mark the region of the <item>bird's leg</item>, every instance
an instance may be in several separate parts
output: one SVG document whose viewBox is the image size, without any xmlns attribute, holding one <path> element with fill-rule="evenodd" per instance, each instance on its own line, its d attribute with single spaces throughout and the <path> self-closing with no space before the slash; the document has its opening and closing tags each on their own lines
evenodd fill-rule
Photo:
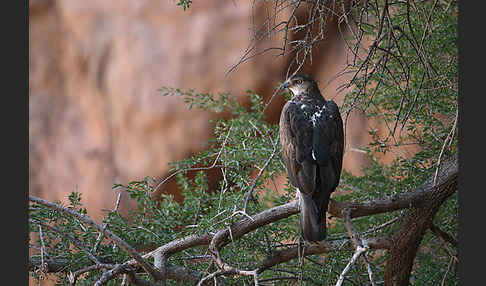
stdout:
<svg viewBox="0 0 486 286">
<path fill-rule="evenodd" d="M 299 211 L 301 208 L 301 200 L 300 191 L 297 187 L 296 190 L 297 190 L 296 193 L 295 198 L 298 202 Z"/>
<path fill-rule="evenodd" d="M 300 284 L 302 283 L 303 273 L 304 255 L 305 250 L 306 242 L 302 237 L 299 237 L 298 246 L 298 256 L 300 269 L 299 273 L 298 280 Z"/>
</svg>

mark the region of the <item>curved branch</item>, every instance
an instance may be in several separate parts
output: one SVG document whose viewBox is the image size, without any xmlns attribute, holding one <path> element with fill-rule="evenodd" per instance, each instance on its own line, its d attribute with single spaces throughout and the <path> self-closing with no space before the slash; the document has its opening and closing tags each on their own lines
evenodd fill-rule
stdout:
<svg viewBox="0 0 486 286">
<path fill-rule="evenodd" d="M 447 160 L 441 168 L 437 178 L 437 183 L 434 187 L 434 176 L 430 177 L 421 185 L 412 191 L 396 194 L 388 198 L 360 203 L 350 202 L 338 202 L 332 199 L 330 201 L 328 212 L 335 217 L 343 218 L 342 213 L 343 209 L 350 209 L 350 218 L 358 217 L 382 213 L 389 212 L 412 207 L 419 207 L 425 205 L 427 201 L 431 199 L 431 195 L 434 191 L 447 192 L 444 195 L 448 196 L 457 190 L 457 188 L 447 190 L 446 186 L 458 179 L 458 162 L 457 153 Z"/>
<path fill-rule="evenodd" d="M 268 209 L 249 218 L 244 218 L 239 221 L 234 223 L 231 227 L 232 234 L 234 239 L 238 238 L 262 226 L 282 219 L 298 213 L 298 200 L 294 200 L 288 203 Z M 172 241 L 158 248 L 143 256 L 144 257 L 149 257 L 154 255 L 158 252 L 162 252 L 167 258 L 173 254 L 192 247 L 198 246 L 209 245 L 215 234 L 216 233 L 207 233 L 202 235 L 192 235 Z M 225 234 L 229 235 L 229 229 L 224 229 Z"/>
<path fill-rule="evenodd" d="M 411 206 L 409 211 L 402 221 L 400 226 L 393 236 L 393 246 L 390 250 L 387 260 L 387 265 L 385 271 L 385 281 L 387 285 L 409 285 L 410 275 L 415 257 L 419 246 L 427 229 L 431 227 L 435 215 L 444 201 L 457 191 L 458 181 L 457 154 L 446 162 L 439 173 L 437 186 L 434 185 L 434 178 L 431 178 L 418 189 L 423 192 L 420 197 L 424 200 L 422 202 Z"/>
</svg>

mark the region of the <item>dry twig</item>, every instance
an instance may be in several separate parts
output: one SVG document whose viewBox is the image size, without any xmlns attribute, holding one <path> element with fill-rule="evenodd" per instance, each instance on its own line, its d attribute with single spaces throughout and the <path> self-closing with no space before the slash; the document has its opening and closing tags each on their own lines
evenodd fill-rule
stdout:
<svg viewBox="0 0 486 286">
<path fill-rule="evenodd" d="M 42 205 L 58 211 L 66 215 L 70 216 L 75 217 L 85 223 L 90 225 L 102 233 L 124 250 L 139 263 L 139 264 L 153 279 L 157 281 L 160 276 L 159 275 L 158 271 L 153 268 L 147 261 L 140 256 L 136 250 L 127 243 L 117 236 L 117 235 L 106 229 L 105 229 L 100 225 L 87 216 L 80 213 L 74 210 L 66 208 L 57 204 L 29 195 L 29 200 Z"/>
</svg>

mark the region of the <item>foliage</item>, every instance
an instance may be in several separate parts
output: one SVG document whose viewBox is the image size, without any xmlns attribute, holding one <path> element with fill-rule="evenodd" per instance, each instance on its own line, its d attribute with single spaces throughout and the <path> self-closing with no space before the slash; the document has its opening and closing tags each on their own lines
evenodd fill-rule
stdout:
<svg viewBox="0 0 486 286">
<path fill-rule="evenodd" d="M 356 60 L 353 66 L 356 70 L 355 77 L 347 84 L 354 88 L 345 98 L 345 102 L 342 107 L 348 113 L 354 110 L 360 110 L 371 122 L 377 122 L 385 131 L 379 132 L 376 127 L 368 129 L 373 141 L 364 149 L 370 160 L 370 165 L 363 169 L 364 175 L 356 177 L 346 172 L 342 176 L 341 185 L 350 186 L 357 191 L 339 199 L 370 200 L 412 190 L 434 174 L 442 160 L 458 151 L 456 130 L 458 106 L 457 95 L 458 87 L 457 8 L 455 1 L 442 2 L 438 1 L 366 1 L 367 5 L 357 8 L 356 13 L 363 17 L 370 17 L 374 20 L 365 22 L 360 17 L 353 32 L 347 39 L 351 42 L 355 41 Z M 445 253 L 437 237 L 428 233 L 423 240 L 416 258 L 417 262 L 410 281 L 422 285 L 437 285 L 441 283 L 451 262 L 449 254 Z M 453 195 L 441 208 L 433 221 L 456 236 L 458 232 L 457 195 Z M 398 214 L 389 213 L 380 217 L 376 216 L 363 218 L 363 230 L 382 224 Z M 389 164 L 383 164 L 375 157 L 392 152 L 394 160 Z M 448 274 L 445 285 L 458 285 L 457 276 Z M 408 146 L 416 146 L 415 154 L 404 149 Z M 361 45 L 366 39 L 371 45 Z"/>
<path fill-rule="evenodd" d="M 189 9 L 192 4 L 192 0 L 179 0 L 179 3 L 178 1 L 177 6 L 179 6 L 183 8 L 184 10 Z"/>
<path fill-rule="evenodd" d="M 363 148 L 370 162 L 359 177 L 343 170 L 340 186 L 333 197 L 339 201 L 369 201 L 412 190 L 434 174 L 440 161 L 457 151 L 457 52 L 457 4 L 453 1 L 389 1 L 371 1 L 352 7 L 350 12 L 357 20 L 347 41 L 356 47 L 352 66 L 356 75 L 348 84 L 353 87 L 341 108 L 344 120 L 352 111 L 360 110 L 372 122 L 376 122 L 385 132 L 370 127 L 371 143 Z M 163 87 L 164 94 L 182 97 L 189 107 L 223 115 L 213 120 L 214 136 L 208 143 L 207 149 L 189 158 L 171 163 L 171 171 L 184 197 L 183 204 L 178 204 L 170 194 L 163 194 L 162 201 L 154 201 L 149 197 L 155 186 L 155 179 L 148 177 L 125 185 L 115 184 L 114 192 L 127 192 L 138 205 L 124 217 L 117 211 L 108 212 L 103 222 L 112 232 L 137 249 L 153 248 L 192 234 L 202 234 L 223 229 L 246 216 L 241 211 L 250 190 L 256 199 L 251 200 L 245 213 L 253 215 L 272 206 L 289 202 L 295 197 L 295 191 L 288 183 L 284 189 L 276 191 L 272 186 L 272 180 L 286 171 L 279 154 L 278 125 L 266 122 L 263 113 L 265 106 L 263 99 L 252 91 L 246 91 L 251 106 L 245 107 L 228 93 L 210 94 Z M 62 233 L 74 237 L 104 263 L 116 264 L 131 259 L 128 254 L 104 238 L 98 246 L 98 231 L 74 218 L 33 203 L 29 209 L 29 231 L 33 233 L 31 245 L 43 248 L 45 258 L 63 257 L 67 259 L 66 272 L 58 272 L 58 285 L 66 285 L 70 274 L 93 263 L 84 252 L 73 246 L 72 241 Z M 221 250 L 221 256 L 239 269 L 250 269 L 272 250 L 284 248 L 299 242 L 298 216 L 292 216 L 259 228 L 236 240 Z M 263 272 L 258 278 L 263 286 L 266 280 L 283 286 L 300 278 L 303 285 L 333 285 L 353 254 L 344 248 L 326 254 L 291 260 Z M 420 246 L 410 282 L 422 285 L 438 285 L 444 279 L 445 285 L 458 285 L 458 278 L 454 270 L 447 270 L 453 261 L 436 236 L 428 231 Z M 404 214 L 404 210 L 354 219 L 353 223 L 363 236 L 381 234 L 390 235 L 398 228 L 393 219 Z M 205 247 L 194 247 L 170 257 L 170 262 L 202 273 L 216 271 Z M 433 223 L 456 238 L 458 233 L 457 195 L 453 195 L 441 207 Z M 379 250 L 366 253 L 373 269 L 375 283 L 383 281 L 386 254 Z M 368 285 L 366 264 L 356 264 L 346 277 L 355 285 Z M 342 220 L 334 218 L 328 230 L 328 240 L 332 241 L 348 236 Z M 224 276 L 219 278 L 230 285 L 252 285 L 252 279 L 245 276 Z M 85 214 L 80 193 L 71 193 L 67 207 Z M 102 274 L 101 269 L 88 272 L 77 280 L 87 283 L 95 282 Z M 211 189 L 207 170 L 220 170 L 220 178 Z M 392 153 L 392 163 L 385 164 L 378 158 Z M 402 147 L 411 145 L 418 147 L 416 153 L 407 153 Z M 177 5 L 188 9 L 193 1 L 180 1 Z M 107 285 L 120 285 L 121 277 L 110 281 Z M 37 222 L 54 226 L 58 232 L 41 225 Z M 363 39 L 368 39 L 373 45 L 363 45 Z M 175 281 L 169 280 L 167 285 L 180 285 Z M 39 278 L 42 273 L 38 271 L 31 274 Z M 456 254 L 457 249 L 448 245 Z M 261 177 L 256 176 L 264 168 Z"/>
</svg>

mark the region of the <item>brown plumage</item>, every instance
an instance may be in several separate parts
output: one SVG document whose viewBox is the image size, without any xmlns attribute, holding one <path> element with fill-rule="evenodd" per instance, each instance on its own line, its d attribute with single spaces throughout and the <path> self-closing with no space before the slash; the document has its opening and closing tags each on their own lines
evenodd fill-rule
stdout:
<svg viewBox="0 0 486 286">
<path fill-rule="evenodd" d="M 303 237 L 306 241 L 320 241 L 326 238 L 326 213 L 330 195 L 338 185 L 341 173 L 344 143 L 343 125 L 338 106 L 333 100 L 326 101 L 322 96 L 315 81 L 307 75 L 296 75 L 285 82 L 283 86 L 290 89 L 293 97 L 284 105 L 280 119 L 280 137 L 282 148 L 282 153 L 290 183 L 297 188 L 300 201 L 300 224 Z"/>
</svg>

